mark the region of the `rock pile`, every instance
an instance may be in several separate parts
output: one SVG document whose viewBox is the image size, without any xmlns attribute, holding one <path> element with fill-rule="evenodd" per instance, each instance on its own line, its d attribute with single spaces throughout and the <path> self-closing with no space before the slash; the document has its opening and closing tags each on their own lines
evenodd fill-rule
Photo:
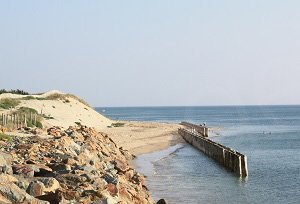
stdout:
<svg viewBox="0 0 300 204">
<path fill-rule="evenodd" d="M 94 129 L 83 126 L 71 127 L 65 130 L 59 127 L 52 127 L 47 130 L 48 137 L 31 136 L 29 137 L 14 137 L 12 141 L 1 144 L 0 159 L 0 203 L 34 203 L 38 204 L 49 203 L 53 204 L 60 203 L 117 203 L 121 204 L 132 203 L 154 203 L 145 184 L 145 178 L 127 163 L 134 157 L 129 152 L 117 146 L 106 134 L 96 132 Z"/>
</svg>

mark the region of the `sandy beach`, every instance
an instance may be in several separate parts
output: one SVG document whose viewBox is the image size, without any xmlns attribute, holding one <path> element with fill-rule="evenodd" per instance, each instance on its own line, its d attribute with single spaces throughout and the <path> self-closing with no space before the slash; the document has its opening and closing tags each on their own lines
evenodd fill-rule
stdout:
<svg viewBox="0 0 300 204">
<path fill-rule="evenodd" d="M 185 141 L 179 136 L 178 132 L 179 124 L 175 124 L 152 122 L 145 122 L 119 121 L 125 123 L 123 127 L 119 127 L 105 128 L 103 131 L 109 135 L 118 145 L 123 147 L 128 150 L 135 155 L 139 155 L 156 151 L 162 150 L 167 148 L 171 146 Z"/>
</svg>

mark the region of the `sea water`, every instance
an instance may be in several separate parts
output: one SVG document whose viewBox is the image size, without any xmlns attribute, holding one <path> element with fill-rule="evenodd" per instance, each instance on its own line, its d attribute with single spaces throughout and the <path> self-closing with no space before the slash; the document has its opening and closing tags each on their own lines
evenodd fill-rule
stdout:
<svg viewBox="0 0 300 204">
<path fill-rule="evenodd" d="M 155 199 L 164 198 L 171 203 L 268 203 L 300 203 L 300 106 L 226 106 L 222 107 L 146 107 L 124 108 L 99 108 L 98 111 L 110 118 L 122 120 L 154 121 L 178 123 L 182 121 L 188 121 L 198 124 L 204 122 L 215 130 L 211 134 L 213 140 L 239 151 L 248 156 L 248 164 L 249 176 L 245 178 L 240 178 L 188 144 L 179 144 L 162 151 L 141 155 L 136 160 L 139 170 L 147 176 L 148 185 Z"/>
</svg>

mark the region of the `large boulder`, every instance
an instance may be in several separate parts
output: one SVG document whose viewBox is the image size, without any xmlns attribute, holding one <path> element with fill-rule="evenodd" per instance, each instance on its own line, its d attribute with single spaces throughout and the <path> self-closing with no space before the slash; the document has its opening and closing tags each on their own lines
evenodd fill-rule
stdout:
<svg viewBox="0 0 300 204">
<path fill-rule="evenodd" d="M 1 199 L 4 200 L 4 203 L 8 201 L 12 203 L 23 203 L 42 204 L 49 204 L 49 202 L 39 200 L 26 193 L 25 190 L 20 189 L 18 186 L 13 183 L 0 183 L 0 196 L 1 194 L 0 200 L 1 202 Z"/>
</svg>

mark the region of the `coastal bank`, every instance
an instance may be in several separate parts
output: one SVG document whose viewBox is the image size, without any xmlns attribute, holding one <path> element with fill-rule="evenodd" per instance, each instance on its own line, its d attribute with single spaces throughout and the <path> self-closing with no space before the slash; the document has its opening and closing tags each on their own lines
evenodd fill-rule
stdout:
<svg viewBox="0 0 300 204">
<path fill-rule="evenodd" d="M 1 106 L 0 115 L 19 115 L 30 118 L 25 120 L 17 127 L 14 120 L 8 120 L 2 121 L 0 143 L 0 203 L 51 203 L 84 203 L 101 202 L 113 204 L 148 203 L 156 203 L 152 198 L 143 175 L 137 172 L 131 164 L 136 155 L 163 149 L 175 143 L 181 138 L 177 133 L 178 125 L 157 123 L 121 122 L 111 120 L 100 114 L 82 100 L 75 96 L 54 91 L 39 95 L 31 95 L 1 94 L 0 99 Z M 36 115 L 35 123 L 31 123 L 32 114 Z M 36 121 L 40 122 L 40 127 L 36 126 Z"/>
</svg>

